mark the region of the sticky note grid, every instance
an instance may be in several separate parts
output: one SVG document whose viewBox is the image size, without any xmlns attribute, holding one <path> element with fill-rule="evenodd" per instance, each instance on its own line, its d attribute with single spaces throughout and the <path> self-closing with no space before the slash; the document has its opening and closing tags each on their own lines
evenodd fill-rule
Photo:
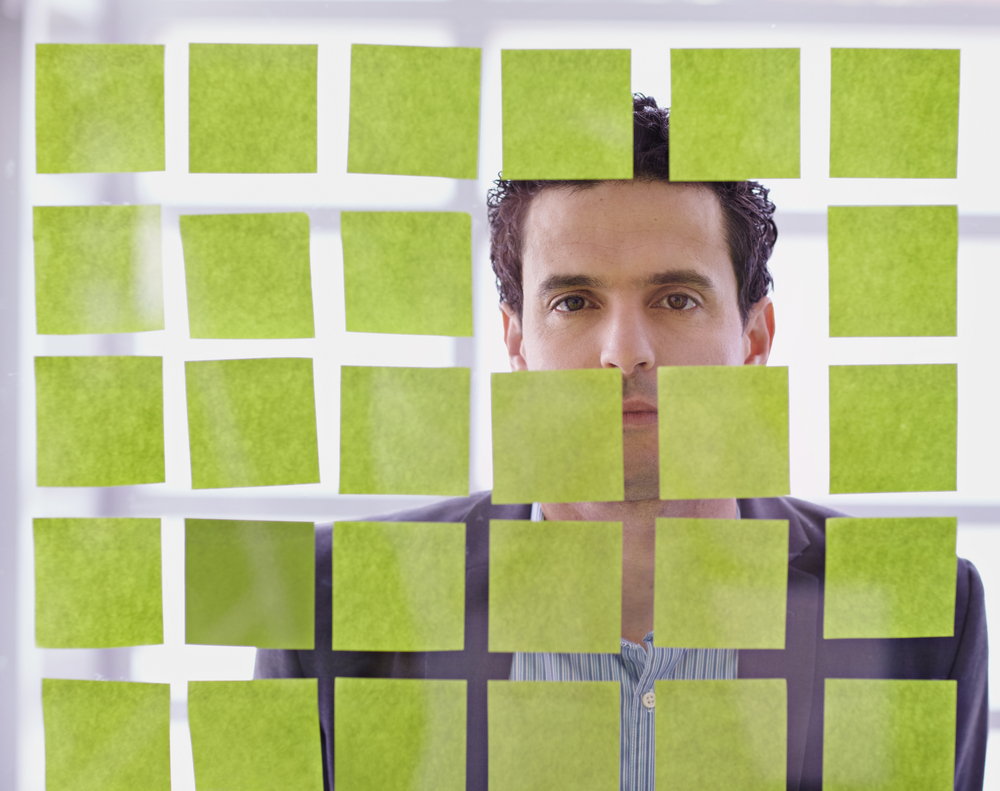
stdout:
<svg viewBox="0 0 1000 791">
<path fill-rule="evenodd" d="M 472 179 L 478 176 L 480 53 L 479 49 L 353 45 L 345 172 Z M 464 524 L 340 523 L 334 538 L 333 651 L 460 651 L 465 646 Z M 589 370 L 496 375 L 493 381 L 494 503 L 622 500 L 621 372 Z M 830 337 L 956 336 L 958 209 L 953 206 L 830 207 Z M 101 487 L 165 483 L 163 360 L 123 355 L 35 358 L 39 487 Z M 192 489 L 320 483 L 313 359 L 262 356 L 250 360 L 189 360 L 184 369 Z M 779 496 L 788 493 L 788 373 L 782 368 L 660 370 L 660 474 L 663 499 Z M 188 172 L 222 174 L 317 173 L 317 46 L 191 44 Z M 354 495 L 468 495 L 471 370 L 371 367 L 341 369 L 340 493 Z M 490 651 L 616 652 L 620 635 L 621 535 L 618 524 L 594 523 L 568 538 L 563 524 L 496 523 L 491 558 Z M 164 46 L 37 45 L 35 98 L 37 174 L 164 171 Z M 630 178 L 632 169 L 628 50 L 520 50 L 501 53 L 505 178 Z M 34 207 L 36 332 L 58 335 L 182 331 L 165 323 L 162 266 L 159 206 Z M 833 50 L 830 176 L 875 178 L 954 178 L 957 174 L 958 50 Z M 798 50 L 675 50 L 672 173 L 676 180 L 799 177 Z M 159 520 L 153 519 L 35 519 L 36 643 L 47 649 L 158 644 L 164 639 Z M 830 367 L 830 493 L 953 491 L 957 486 L 957 366 L 864 366 Z M 314 647 L 314 540 L 310 524 L 187 520 L 187 643 L 306 649 Z M 191 339 L 314 338 L 309 216 L 292 212 L 181 217 Z M 342 212 L 347 332 L 472 336 L 472 216 L 463 212 Z M 953 633 L 955 520 L 830 520 L 824 640 L 935 637 Z M 756 520 L 720 552 L 713 537 L 659 524 L 657 567 L 672 584 L 657 587 L 656 630 L 662 645 L 783 648 L 787 525 Z M 345 787 L 380 788 L 404 778 L 414 787 L 465 787 L 465 683 L 338 679 L 337 742 L 350 756 L 335 767 Z M 169 788 L 169 692 L 164 685 L 45 680 L 43 691 L 49 784 L 85 788 Z M 617 689 L 605 684 L 533 686 L 490 683 L 490 780 L 498 788 L 618 781 Z M 315 683 L 302 679 L 286 685 L 192 682 L 190 721 L 199 784 L 239 782 L 251 790 L 277 781 L 321 789 Z M 837 790 L 886 775 L 903 785 L 928 777 L 949 781 L 954 686 L 830 680 L 826 689 L 827 786 Z M 783 778 L 783 687 L 656 687 L 661 700 L 696 714 L 690 722 L 657 717 L 661 783 L 705 782 L 771 789 Z M 703 441 L 675 448 L 670 426 L 690 424 L 695 411 Z M 699 734 L 708 740 L 723 722 L 718 758 L 683 748 Z M 771 114 L 751 135 L 732 134 L 758 115 L 762 82 Z M 539 112 L 562 97 L 577 97 L 571 113 Z M 371 713 L 388 700 L 399 714 L 389 725 Z M 387 101 L 401 104 L 397 119 L 381 112 Z M 731 757 L 729 774 L 708 775 Z M 271 744 L 256 757 L 245 745 Z"/>
</svg>

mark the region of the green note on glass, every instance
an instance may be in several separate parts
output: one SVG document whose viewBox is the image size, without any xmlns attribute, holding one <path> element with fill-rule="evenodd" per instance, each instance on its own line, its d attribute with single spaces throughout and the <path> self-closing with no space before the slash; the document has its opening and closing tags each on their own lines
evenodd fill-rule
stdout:
<svg viewBox="0 0 1000 791">
<path fill-rule="evenodd" d="M 312 360 L 307 358 L 268 358 L 185 362 L 188 424 L 193 488 L 263 486 L 320 482 Z"/>
<path fill-rule="evenodd" d="M 357 791 L 463 791 L 466 787 L 466 754 L 467 682 L 462 680 L 387 679 L 338 677 L 335 681 L 334 737 L 336 758 L 333 771 L 335 787 Z"/>
<path fill-rule="evenodd" d="M 618 682 L 522 681 L 517 682 L 490 680 L 488 684 L 488 778 L 490 791 L 549 791 L 557 788 L 584 791 L 605 791 L 618 788 L 620 741 L 620 686 Z"/>
<path fill-rule="evenodd" d="M 431 176 L 474 179 L 477 175 L 481 52 L 478 48 L 391 46 L 353 44 L 351 49 L 350 122 L 347 172 Z"/>
<path fill-rule="evenodd" d="M 826 581 L 824 611 L 824 638 L 903 638 L 952 636 L 954 632 L 957 563 L 956 554 L 957 518 L 835 518 L 827 520 Z"/>
<path fill-rule="evenodd" d="M 75 356 L 71 357 L 36 357 L 37 486 L 110 486 L 161 482 L 165 481 L 163 408 L 162 358 L 133 356 Z"/>
<path fill-rule="evenodd" d="M 464 649 L 465 555 L 465 523 L 363 522 L 340 522 L 335 524 L 333 534 L 333 649 L 355 651 L 431 651 L 460 650 Z"/>
<path fill-rule="evenodd" d="M 873 365 L 869 366 L 831 366 L 829 370 L 830 404 L 830 492 L 835 493 L 937 491 L 956 490 L 957 440 L 957 365 Z"/>
<path fill-rule="evenodd" d="M 190 334 L 192 338 L 313 338 L 314 330 L 310 266 L 309 217 L 304 213 L 273 213 L 263 214 L 189 215 L 180 217 L 180 227 L 183 246 Z"/>
<path fill-rule="evenodd" d="M 787 367 L 741 366 L 674 366 L 658 368 L 658 408 L 660 499 L 682 499 L 767 497 L 789 494 L 788 386 Z"/>
<path fill-rule="evenodd" d="M 779 520 L 701 519 L 656 519 L 656 564 L 654 606 L 654 630 L 659 644 L 689 648 L 783 649 L 785 644 L 786 603 L 788 550 L 788 522 Z"/>
<path fill-rule="evenodd" d="M 317 167 L 317 45 L 243 44 L 189 44 L 189 172 L 194 173 L 316 173 Z"/>
<path fill-rule="evenodd" d="M 915 178 L 956 178 L 957 172 L 960 50 L 898 49 L 835 49 L 831 50 L 831 106 L 830 177 Z"/>
<path fill-rule="evenodd" d="M 494 486 L 492 497 L 494 503 L 569 502 L 621 501 L 624 496 L 623 425 L 622 416 L 622 377 L 618 368 L 528 371 L 505 374 L 492 374 L 492 415 Z"/>
<path fill-rule="evenodd" d="M 673 181 L 733 181 L 763 178 L 798 178 L 800 173 L 800 61 L 798 49 L 675 49 L 671 49 L 670 176 Z"/>
<path fill-rule="evenodd" d="M 38 173 L 118 172 L 165 171 L 164 81 L 164 45 L 89 44 L 36 44 L 35 85 L 36 168 Z"/>
<path fill-rule="evenodd" d="M 42 679 L 42 701 L 45 737 L 45 788 L 49 791 L 152 791 L 170 791 L 170 684 L 56 679 Z"/>
<path fill-rule="evenodd" d="M 501 54 L 503 135 L 503 179 L 631 179 L 633 174 L 633 129 L 629 50 L 503 50 Z"/>
<path fill-rule="evenodd" d="M 830 337 L 923 336 L 955 336 L 957 332 L 957 273 L 958 215 L 956 206 L 846 206 L 828 208 Z"/>
<path fill-rule="evenodd" d="M 620 653 L 621 643 L 622 528 L 621 522 L 551 521 L 540 522 L 493 520 L 490 525 L 489 580 L 489 650 L 499 652 Z"/>
<path fill-rule="evenodd" d="M 394 494 L 467 495 L 469 483 L 470 373 L 467 368 L 413 368 L 344 366 L 341 370 L 341 427 L 340 494 Z"/>
<path fill-rule="evenodd" d="M 349 332 L 369 332 L 458 336 L 472 336 L 472 228 L 470 214 L 455 212 L 342 212 L 341 221 L 344 261 L 346 327 Z"/>
<path fill-rule="evenodd" d="M 737 680 L 659 680 L 655 682 L 655 743 L 656 783 L 658 787 L 672 789 L 739 789 L 743 791 L 784 791 L 786 787 L 787 712 L 785 679 L 741 679 Z"/>
<path fill-rule="evenodd" d="M 185 524 L 185 642 L 189 644 L 234 645 L 276 649 L 314 649 L 315 563 L 314 523 L 186 519 Z"/>
<path fill-rule="evenodd" d="M 317 679 L 270 679 L 247 681 L 188 681 L 188 710 L 196 785 L 198 789 L 239 789 L 243 791 L 273 791 L 277 789 L 294 789 L 298 791 L 322 791 L 323 785 Z"/>
<path fill-rule="evenodd" d="M 38 334 L 77 334 L 138 332 L 164 329 L 163 294 L 161 259 L 160 206 L 61 206 L 57 207 L 33 207 L 36 314 Z"/>
<path fill-rule="evenodd" d="M 881 791 L 911 791 L 915 789 L 950 791 L 954 785 L 957 684 L 954 680 L 831 679 L 825 679 L 823 750 L 823 791 L 852 791 L 877 788 Z"/>
<path fill-rule="evenodd" d="M 34 519 L 35 589 L 35 633 L 37 646 L 47 648 L 101 648 L 159 644 L 163 642 L 160 520 L 129 518 Z"/>
</svg>

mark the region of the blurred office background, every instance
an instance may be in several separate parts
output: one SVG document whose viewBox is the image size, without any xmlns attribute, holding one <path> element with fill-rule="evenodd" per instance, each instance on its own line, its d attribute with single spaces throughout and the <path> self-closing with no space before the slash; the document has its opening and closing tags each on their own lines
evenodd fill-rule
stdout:
<svg viewBox="0 0 1000 791">
<path fill-rule="evenodd" d="M 958 553 L 973 560 L 984 577 L 993 635 L 1000 634 L 1000 412 L 995 406 L 1000 385 L 1000 327 L 995 318 L 1000 282 L 1000 159 L 995 140 L 1000 117 L 995 78 L 1000 66 L 1000 1 L 910 2 L 738 0 L 574 2 L 515 0 L 347 0 L 0 0 L 0 790 L 43 791 L 44 747 L 40 689 L 42 677 L 170 682 L 173 787 L 179 791 L 195 788 L 185 705 L 186 681 L 250 678 L 254 648 L 184 646 L 183 518 L 192 517 L 323 520 L 362 517 L 428 502 L 434 498 L 338 496 L 339 365 L 466 366 L 473 370 L 471 489 L 491 487 L 489 373 L 508 369 L 487 246 L 484 194 L 501 166 L 500 51 L 506 48 L 630 48 L 633 88 L 669 105 L 671 47 L 793 47 L 801 49 L 802 178 L 767 182 L 777 206 L 780 237 L 772 262 L 778 330 L 771 363 L 790 368 L 792 494 L 862 516 L 958 516 Z M 829 339 L 828 327 L 826 225 L 827 205 L 957 204 L 959 208 L 959 325 L 954 338 Z M 351 43 L 482 47 L 483 57 L 479 180 L 346 174 Z M 164 357 L 167 483 L 116 488 L 42 489 L 35 487 L 34 356 L 144 354 Z M 828 179 L 830 47 L 946 48 L 962 50 L 958 178 L 953 180 Z M 208 175 L 187 173 L 187 44 L 192 43 L 318 43 L 318 173 L 290 175 Z M 37 175 L 34 166 L 34 45 L 47 42 L 165 44 L 166 171 L 157 173 Z M 137 516 L 163 518 L 164 645 L 99 651 L 35 648 L 32 517 Z M 184 360 L 304 355 L 314 359 L 322 484 L 192 492 L 183 383 Z M 828 369 L 829 364 L 957 363 L 959 367 L 959 463 L 956 493 L 829 496 Z M 35 329 L 31 209 L 35 205 L 161 204 L 166 331 L 130 335 L 38 336 Z M 473 214 L 475 338 L 466 339 L 345 333 L 339 213 L 357 210 L 462 210 Z M 188 336 L 179 214 L 306 210 L 310 218 L 316 338 L 305 340 L 191 340 Z M 992 747 L 986 787 L 1000 787 L 1000 747 Z M 1000 703 L 995 693 L 990 725 L 1000 730 Z M 991 677 L 1000 680 L 1000 650 L 994 651 Z"/>
</svg>

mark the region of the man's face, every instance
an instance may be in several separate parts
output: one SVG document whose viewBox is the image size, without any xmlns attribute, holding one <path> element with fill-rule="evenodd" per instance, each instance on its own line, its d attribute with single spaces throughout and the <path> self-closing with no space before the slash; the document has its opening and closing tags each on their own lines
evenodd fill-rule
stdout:
<svg viewBox="0 0 1000 791">
<path fill-rule="evenodd" d="M 626 500 L 658 499 L 658 438 L 656 414 L 656 366 L 766 364 L 773 332 L 773 312 L 767 297 L 756 305 L 744 330 L 738 307 L 737 283 L 727 247 L 721 206 L 708 188 L 659 182 L 604 182 L 587 189 L 550 188 L 536 195 L 528 209 L 523 236 L 523 314 L 521 320 L 504 304 L 505 338 L 513 370 L 530 370 L 614 367 L 622 372 Z M 678 450 L 699 439 L 678 426 L 676 436 Z"/>
</svg>

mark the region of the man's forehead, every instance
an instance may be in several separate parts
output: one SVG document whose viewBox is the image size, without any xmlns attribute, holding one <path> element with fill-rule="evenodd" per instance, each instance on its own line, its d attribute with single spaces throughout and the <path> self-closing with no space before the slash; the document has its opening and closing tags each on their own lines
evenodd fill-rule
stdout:
<svg viewBox="0 0 1000 791">
<path fill-rule="evenodd" d="M 525 216 L 523 243 L 524 280 L 538 282 L 549 277 L 554 266 L 564 276 L 607 278 L 613 273 L 647 285 L 655 285 L 660 273 L 717 267 L 721 262 L 731 267 L 721 206 L 713 192 L 698 185 L 660 182 L 602 182 L 588 187 L 551 187 L 535 196 Z"/>
</svg>

